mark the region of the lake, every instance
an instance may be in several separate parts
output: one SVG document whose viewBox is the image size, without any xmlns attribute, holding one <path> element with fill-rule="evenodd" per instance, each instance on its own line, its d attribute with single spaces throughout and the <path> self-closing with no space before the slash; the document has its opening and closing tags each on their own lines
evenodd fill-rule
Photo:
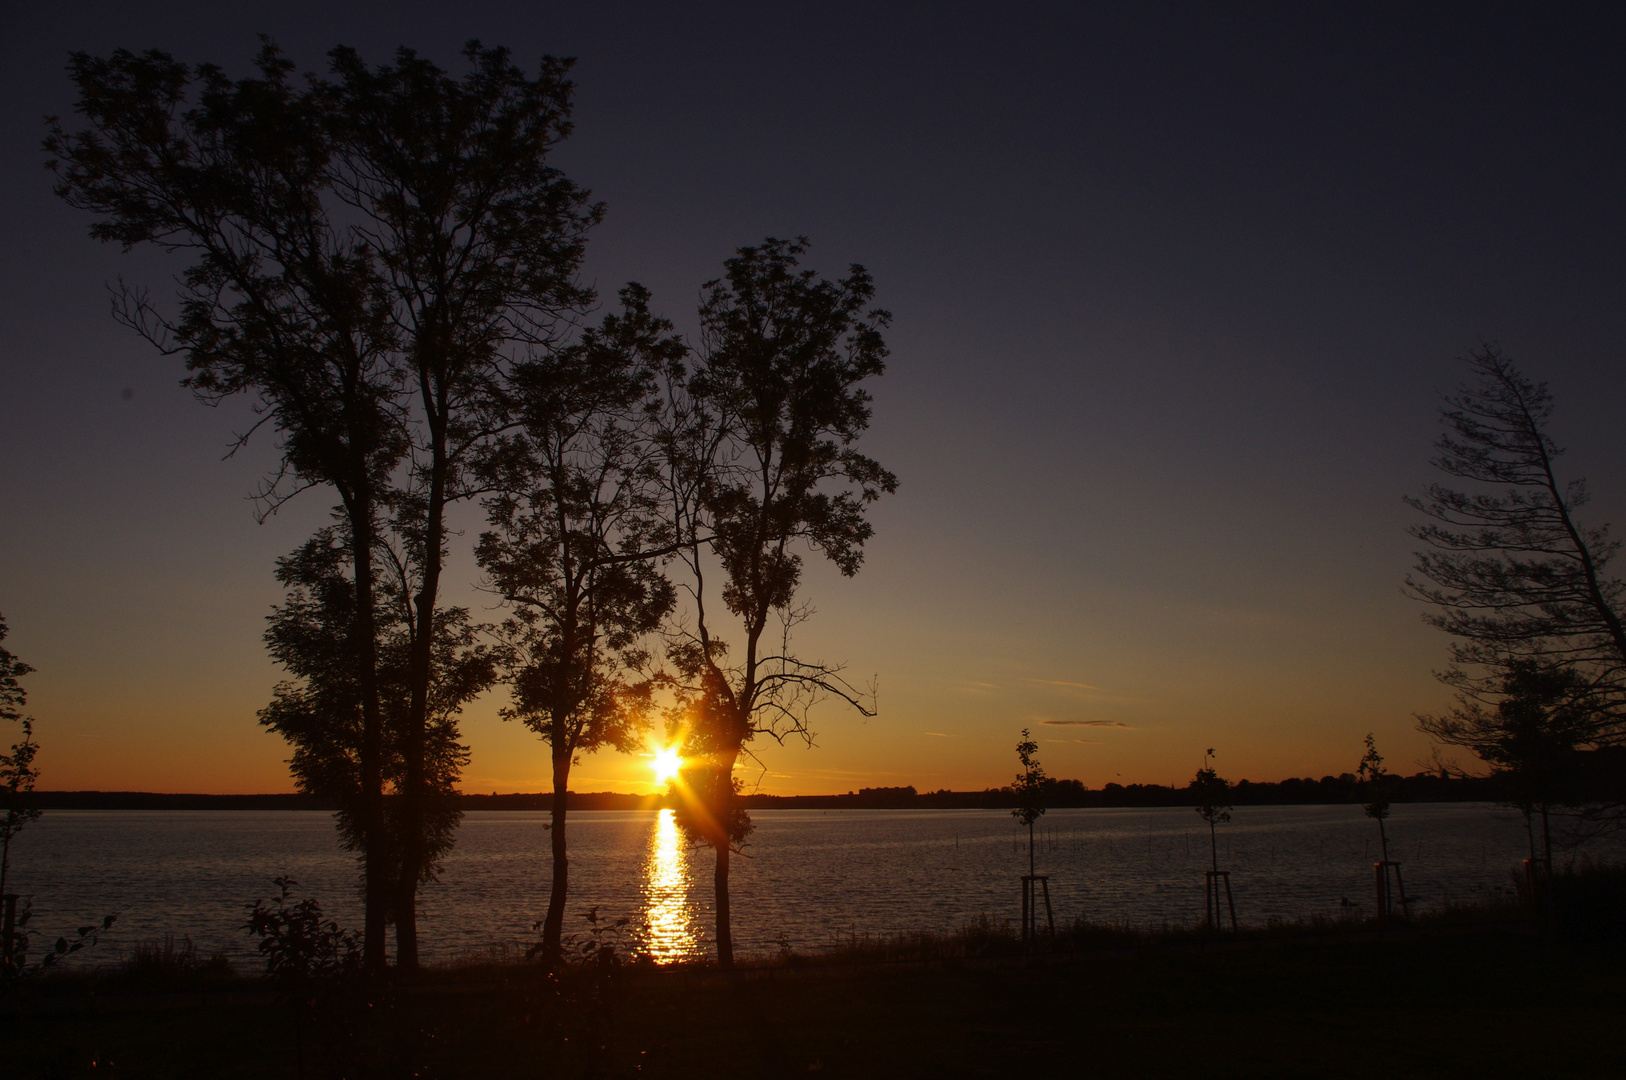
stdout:
<svg viewBox="0 0 1626 1080">
<path fill-rule="evenodd" d="M 36 928 L 45 940 L 111 912 L 120 913 L 114 931 L 83 962 L 107 962 L 136 943 L 189 935 L 203 956 L 218 952 L 251 965 L 253 941 L 240 929 L 255 898 L 272 894 L 271 878 L 288 874 L 343 925 L 360 926 L 356 862 L 340 848 L 326 813 L 282 811 L 52 811 L 13 841 L 13 890 L 32 897 Z M 828 948 L 858 936 L 953 930 L 982 915 L 1017 922 L 1028 839 L 1006 810 L 755 810 L 756 830 L 732 874 L 736 949 L 743 954 Z M 1058 925 L 1080 917 L 1096 922 L 1188 925 L 1203 918 L 1203 874 L 1210 860 L 1207 827 L 1190 808 L 1052 810 L 1038 825 L 1038 872 L 1048 874 Z M 572 895 L 566 931 L 584 931 L 583 910 L 632 918 L 636 945 L 665 961 L 705 954 L 711 931 L 711 852 L 686 848 L 669 812 L 588 812 L 570 816 Z M 1357 806 L 1240 807 L 1219 831 L 1219 866 L 1230 871 L 1238 918 L 1243 924 L 1341 913 L 1346 900 L 1371 914 L 1378 829 Z M 424 958 L 439 962 L 512 954 L 537 938 L 533 927 L 545 910 L 550 869 L 546 812 L 469 812 L 439 880 L 422 891 L 420 926 Z M 1487 804 L 1397 804 L 1388 823 L 1392 858 L 1402 861 L 1407 892 L 1423 910 L 1511 894 L 1513 870 L 1529 852 L 1522 816 Z"/>
</svg>

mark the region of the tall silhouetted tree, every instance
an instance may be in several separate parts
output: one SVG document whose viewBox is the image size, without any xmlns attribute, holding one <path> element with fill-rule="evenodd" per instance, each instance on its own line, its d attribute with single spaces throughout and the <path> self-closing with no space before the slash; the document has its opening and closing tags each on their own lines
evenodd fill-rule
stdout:
<svg viewBox="0 0 1626 1080">
<path fill-rule="evenodd" d="M 47 142 L 65 199 L 100 215 L 92 234 L 130 246 L 149 242 L 193 260 L 182 277 L 179 315 L 166 318 L 141 292 L 122 291 L 118 313 L 164 349 L 186 352 L 192 388 L 209 399 L 246 391 L 283 440 L 284 468 L 265 491 L 273 506 L 293 488 L 332 484 L 343 502 L 357 590 L 369 591 L 382 528 L 396 534 L 412 610 L 408 707 L 400 722 L 402 843 L 391 882 L 368 860 L 365 944 L 369 964 L 382 963 L 385 906 L 396 918 L 398 962 L 417 964 L 416 889 L 433 860 L 429 752 L 436 628 L 449 502 L 468 494 L 466 466 L 504 419 L 502 369 L 511 353 L 549 349 L 593 296 L 575 282 L 585 234 L 602 210 L 548 162 L 550 152 L 570 132 L 569 62 L 545 57 L 534 80 L 509 61 L 507 51 L 468 45 L 469 72 L 458 80 L 404 48 L 388 65 L 370 68 L 349 48 L 332 51 L 332 78 L 293 82 L 291 64 L 268 44 L 258 57 L 259 77 L 233 82 L 212 65 L 186 66 L 159 52 L 71 59 L 88 130 L 70 133 L 53 120 Z M 377 605 L 361 601 L 354 611 L 364 710 L 365 829 L 383 829 L 382 708 L 377 686 L 376 628 L 363 625 Z"/>
<path fill-rule="evenodd" d="M 399 343 L 386 306 L 379 302 L 382 280 L 370 241 L 333 221 L 325 204 L 333 165 L 331 90 L 294 85 L 291 64 L 268 44 L 256 59 L 260 77 L 233 82 L 212 65 L 187 66 L 158 51 L 136 55 L 121 49 L 105 59 L 74 53 L 70 66 L 88 129 L 70 133 L 53 119 L 47 144 L 61 197 L 98 215 L 91 236 L 132 248 L 145 242 L 189 261 L 180 283 L 178 314 L 167 316 L 141 291 L 120 285 L 114 314 L 166 352 L 186 355 L 186 386 L 211 406 L 236 393 L 250 396 L 257 419 L 250 432 L 268 425 L 277 433 L 282 464 L 260 492 L 269 512 L 293 492 L 321 484 L 333 488 L 343 508 L 356 588 L 365 598 L 374 590 L 372 558 L 382 494 L 408 446 L 401 420 Z M 358 748 L 361 791 L 357 825 L 364 854 L 365 946 L 368 964 L 382 965 L 391 880 L 385 860 L 365 858 L 383 827 L 381 749 L 384 737 L 376 674 L 374 603 L 357 603 L 345 653 L 354 659 L 364 727 Z"/>
<path fill-rule="evenodd" d="M 1031 737 L 1029 729 L 1023 728 L 1016 751 L 1024 770 L 1016 776 L 1012 789 L 1018 803 L 1011 815 L 1029 830 L 1030 875 L 1035 874 L 1034 824 L 1046 811 L 1044 794 L 1049 779 L 1036 757 L 1038 745 Z"/>
<path fill-rule="evenodd" d="M 358 228 L 377 250 L 385 301 L 402 343 L 402 361 L 412 395 L 413 468 L 392 509 L 397 528 L 406 538 L 414 622 L 410 706 L 402 743 L 405 766 L 403 805 L 408 817 L 427 812 L 432 789 L 428 768 L 432 652 L 450 503 L 472 493 L 469 470 L 483 445 L 508 421 L 505 372 L 511 356 L 554 348 L 595 296 L 576 281 L 587 232 L 602 217 L 602 208 L 551 163 L 550 154 L 571 133 L 571 61 L 545 57 L 534 79 L 510 61 L 507 50 L 470 43 L 464 53 L 471 70 L 458 80 L 407 48 L 397 51 L 394 63 L 369 68 L 352 49 L 332 52 L 338 131 L 334 193 L 362 221 Z M 426 833 L 410 827 L 395 904 L 399 962 L 416 963 L 415 890 L 433 857 L 409 839 Z"/>
<path fill-rule="evenodd" d="M 1545 385 L 1533 383 L 1494 348 L 1484 347 L 1466 357 L 1474 380 L 1446 398 L 1440 415 L 1445 429 L 1433 465 L 1465 488 L 1438 483 L 1408 503 L 1432 520 L 1411 530 L 1426 546 L 1406 584 L 1412 595 L 1434 606 L 1426 621 L 1452 635 L 1450 668 L 1439 676 L 1467 700 L 1495 701 L 1512 662 L 1526 660 L 1571 666 L 1589 684 L 1596 702 L 1594 739 L 1615 742 L 1622 734 L 1617 708 L 1626 671 L 1626 635 L 1619 612 L 1626 585 L 1606 572 L 1618 548 L 1605 526 L 1587 527 L 1575 515 L 1588 499 L 1584 480 L 1561 481 L 1555 465 L 1562 451 L 1547 431 L 1553 404 Z"/>
<path fill-rule="evenodd" d="M 620 294 L 624 306 L 570 347 L 517 364 L 511 378 L 518 430 L 501 440 L 486 460 L 488 528 L 477 551 L 491 588 L 514 610 L 503 631 L 510 647 L 507 675 L 513 702 L 502 714 L 522 721 L 549 743 L 552 762 L 552 880 L 542 942 L 545 962 L 558 962 L 568 888 L 567 823 L 570 769 L 578 756 L 607 745 L 629 752 L 641 744 L 649 702 L 648 655 L 642 644 L 672 609 L 675 592 L 657 564 L 671 548 L 659 542 L 655 401 L 658 375 L 686 351 L 667 323 L 649 314 L 647 292 L 631 285 Z"/>
<path fill-rule="evenodd" d="M 1188 788 L 1197 800 L 1196 811 L 1210 826 L 1211 842 L 1211 869 L 1217 872 L 1217 823 L 1228 823 L 1231 819 L 1230 811 L 1234 808 L 1228 803 L 1231 787 L 1227 780 L 1219 776 L 1211 763 L 1214 759 L 1214 751 L 1211 747 L 1206 751 L 1203 765 L 1188 784 Z"/>
<path fill-rule="evenodd" d="M 1572 751 L 1618 746 L 1626 735 L 1621 713 L 1626 700 L 1626 634 L 1619 614 L 1626 586 L 1607 571 L 1619 545 L 1609 538 L 1607 526 L 1588 527 L 1576 515 L 1588 498 L 1584 480 L 1562 481 L 1556 469 L 1562 450 L 1548 432 L 1553 403 L 1545 385 L 1531 382 L 1499 351 L 1485 346 L 1465 358 L 1474 379 L 1445 400 L 1435 466 L 1464 487 L 1435 484 L 1421 497 L 1406 500 L 1432 520 L 1411 530 L 1427 545 L 1407 582 L 1409 591 L 1435 608 L 1425 619 L 1453 636 L 1450 666 L 1438 676 L 1456 691 L 1456 705 L 1444 715 L 1419 717 L 1420 728 L 1444 743 L 1466 747 L 1494 767 L 1514 789 L 1540 775 L 1543 787 L 1552 787 L 1547 764 L 1524 771 L 1507 763 L 1517 747 L 1541 745 L 1556 736 Z M 1530 809 L 1560 801 L 1516 796 Z M 1552 756 L 1543 749 L 1531 751 L 1544 761 Z M 1589 801 L 1572 791 L 1570 801 Z"/>
<path fill-rule="evenodd" d="M 0 821 L 0 896 L 5 896 L 12 838 L 27 825 L 40 817 L 40 811 L 33 805 L 32 795 L 38 773 L 32 764 L 38 749 L 32 738 L 32 719 L 24 714 L 28 695 L 19 680 L 35 670 L 3 646 L 9 628 L 0 614 L 0 721 L 19 725 L 22 738 L 10 746 L 9 753 L 0 754 L 0 808 L 5 812 Z"/>
<path fill-rule="evenodd" d="M 749 828 L 749 818 L 737 803 L 734 769 L 756 736 L 809 739 L 808 710 L 824 696 L 839 697 L 869 716 L 873 699 L 843 680 L 836 666 L 806 660 L 793 652 L 790 632 L 810 611 L 796 603 L 804 551 L 822 555 L 848 576 L 857 573 L 873 527 L 866 518 L 867 505 L 896 487 L 896 477 L 855 448 L 870 419 L 869 396 L 861 384 L 884 371 L 886 312 L 872 307 L 873 281 L 860 265 L 835 282 L 798 267 L 807 242 L 770 239 L 725 261 L 725 277 L 704 286 L 698 362 L 674 390 L 665 443 L 669 456 L 670 524 L 688 573 L 689 610 L 668 651 L 687 711 L 689 757 L 700 759 L 686 774 L 689 794 L 684 818 L 716 852 L 714 883 L 719 961 L 733 963 L 728 864 L 733 847 Z M 713 593 L 706 583 L 714 568 L 722 586 Z M 726 637 L 719 626 L 725 613 L 735 628 Z"/>
</svg>

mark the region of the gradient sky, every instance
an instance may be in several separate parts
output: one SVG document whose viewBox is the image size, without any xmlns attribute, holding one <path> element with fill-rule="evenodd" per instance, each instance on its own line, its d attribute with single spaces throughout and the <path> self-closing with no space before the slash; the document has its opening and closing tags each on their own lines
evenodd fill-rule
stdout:
<svg viewBox="0 0 1626 1080">
<path fill-rule="evenodd" d="M 54 199 L 38 148 L 42 115 L 71 110 L 66 52 L 156 47 L 243 73 L 263 31 L 311 70 L 340 42 L 379 62 L 406 43 L 455 71 L 464 39 L 509 45 L 528 67 L 544 52 L 578 56 L 577 132 L 558 160 L 610 207 L 591 247 L 589 275 L 607 295 L 628 278 L 650 286 L 659 309 L 689 327 L 698 287 L 735 247 L 769 236 L 810 235 L 812 264 L 832 273 L 865 262 L 895 320 L 866 448 L 903 481 L 874 511 L 877 534 L 858 578 L 813 572 L 802 650 L 880 679 L 880 716 L 867 721 L 832 706 L 817 717 L 817 748 L 766 748 L 762 790 L 792 794 L 895 784 L 966 789 L 1009 782 L 1019 728 L 1035 729 L 1048 771 L 1088 782 L 1184 782 L 1213 745 L 1222 774 L 1261 780 L 1352 770 L 1370 730 L 1399 772 L 1430 757 L 1412 717 L 1448 700 L 1432 677 L 1447 644 L 1399 591 L 1413 548 L 1401 495 L 1427 484 L 1438 394 L 1460 378 L 1455 356 L 1490 339 L 1553 389 L 1566 469 L 1593 482 L 1589 521 L 1626 519 L 1626 229 L 1623 28 L 1576 14 L 1494 14 L 1489 6 L 1148 5 L 1109 15 L 1058 5 L 807 5 L 796 15 L 745 4 L 68 3 L 6 5 L 0 16 L 0 223 L 0 600 L 15 652 L 40 670 L 29 681 L 45 787 L 225 792 L 290 790 L 284 745 L 254 722 L 277 676 L 259 641 L 276 589 L 271 564 L 323 519 L 328 504 L 313 492 L 260 526 L 246 497 L 274 455 L 269 442 L 222 461 L 247 404 L 204 409 L 179 388 L 180 360 L 160 357 L 111 321 L 103 283 L 119 275 L 161 286 L 171 267 L 88 240 L 88 218 Z M 468 792 L 545 789 L 546 747 L 498 716 L 495 695 L 468 710 Z M 606 753 L 578 766 L 576 790 L 644 790 L 644 763 Z M 451 576 L 454 599 L 482 605 L 466 553 Z"/>
</svg>

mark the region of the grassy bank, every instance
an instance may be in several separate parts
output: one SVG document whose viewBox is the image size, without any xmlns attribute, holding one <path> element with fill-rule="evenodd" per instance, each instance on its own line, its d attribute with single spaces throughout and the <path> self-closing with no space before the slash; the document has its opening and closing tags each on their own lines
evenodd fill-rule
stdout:
<svg viewBox="0 0 1626 1080">
<path fill-rule="evenodd" d="M 34 981 L 0 1006 L 0 1073 L 8 1077 L 285 1077 L 304 1076 L 537 1077 L 955 1076 L 1056 1075 L 1254 1077 L 1267 1076 L 1619 1076 L 1626 1051 L 1620 1015 L 1626 994 L 1621 948 L 1557 944 L 1517 924 L 1462 920 L 1382 934 L 1355 924 L 1289 927 L 1233 937 L 1103 930 L 1074 949 L 1024 957 L 999 927 L 973 927 L 959 935 L 862 942 L 832 955 L 782 958 L 727 974 L 712 969 L 580 968 L 552 977 L 524 965 L 486 965 L 429 971 L 409 984 L 378 983 L 315 991 L 302 1007 L 261 980 L 149 953 L 145 966 Z"/>
</svg>

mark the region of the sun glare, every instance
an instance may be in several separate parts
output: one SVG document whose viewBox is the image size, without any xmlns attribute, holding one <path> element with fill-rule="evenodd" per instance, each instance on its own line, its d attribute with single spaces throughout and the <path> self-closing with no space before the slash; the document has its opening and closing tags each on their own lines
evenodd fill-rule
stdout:
<svg viewBox="0 0 1626 1080">
<path fill-rule="evenodd" d="M 683 765 L 683 760 L 677 747 L 669 746 L 655 749 L 651 764 L 656 784 L 664 784 L 678 777 Z"/>
</svg>

